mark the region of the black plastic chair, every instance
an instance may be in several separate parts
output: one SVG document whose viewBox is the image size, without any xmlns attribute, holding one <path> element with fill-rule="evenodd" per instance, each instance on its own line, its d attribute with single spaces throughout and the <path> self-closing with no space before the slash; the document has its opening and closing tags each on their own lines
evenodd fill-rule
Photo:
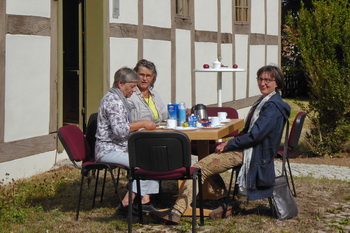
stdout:
<svg viewBox="0 0 350 233">
<path fill-rule="evenodd" d="M 84 177 L 89 177 L 89 173 L 94 170 L 100 171 L 101 170 L 109 171 L 118 197 L 121 203 L 121 199 L 117 190 L 115 179 L 113 174 L 112 169 L 119 167 L 125 168 L 124 166 L 117 164 L 112 164 L 100 163 L 96 162 L 94 158 L 90 158 L 91 154 L 91 150 L 87 140 L 84 135 L 80 128 L 75 125 L 67 125 L 62 127 L 58 131 L 58 136 L 60 140 L 70 159 L 75 167 L 81 170 L 81 180 L 80 189 L 77 207 L 76 220 L 78 220 L 79 216 L 81 200 L 83 188 Z M 94 200 L 95 200 L 98 181 L 96 178 L 95 190 L 94 195 Z M 83 162 L 79 166 L 78 162 Z M 94 201 L 93 206 L 94 208 Z"/>
<path fill-rule="evenodd" d="M 295 148 L 297 148 L 298 144 L 301 134 L 305 118 L 307 114 L 304 112 L 299 112 L 296 116 L 293 122 L 290 132 L 288 142 L 288 147 L 286 159 L 288 167 L 290 177 L 293 189 L 293 196 L 297 195 L 295 186 L 293 178 L 292 172 L 289 161 L 289 157 L 290 157 Z M 278 156 L 282 158 L 283 150 L 283 146 L 278 147 Z"/>
<path fill-rule="evenodd" d="M 140 180 L 185 180 L 189 179 L 193 180 L 193 199 L 192 206 L 193 210 L 192 217 L 192 232 L 196 232 L 196 180 L 198 180 L 199 194 L 200 220 L 200 224 L 204 225 L 203 209 L 201 171 L 199 168 L 191 167 L 190 141 L 187 135 L 181 132 L 137 132 L 132 134 L 131 134 L 128 142 L 129 150 L 129 161 L 130 165 L 129 180 L 129 201 L 132 197 L 132 183 L 135 179 L 137 182 L 137 188 L 139 217 L 141 224 L 143 223 L 141 197 L 140 199 Z M 129 205 L 128 218 L 129 232 L 132 233 L 132 205 Z"/>
</svg>

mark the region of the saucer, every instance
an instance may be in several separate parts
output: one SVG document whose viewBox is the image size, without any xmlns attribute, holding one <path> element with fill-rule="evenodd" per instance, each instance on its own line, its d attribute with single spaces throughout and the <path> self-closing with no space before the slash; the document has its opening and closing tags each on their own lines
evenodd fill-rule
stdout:
<svg viewBox="0 0 350 233">
<path fill-rule="evenodd" d="M 227 123 L 231 121 L 231 119 L 224 119 L 226 120 L 222 120 L 221 123 Z"/>
</svg>

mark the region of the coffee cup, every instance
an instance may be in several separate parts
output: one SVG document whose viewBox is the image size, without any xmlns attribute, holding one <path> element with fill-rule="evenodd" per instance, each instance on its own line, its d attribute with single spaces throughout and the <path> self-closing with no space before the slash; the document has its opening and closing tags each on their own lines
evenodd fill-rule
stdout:
<svg viewBox="0 0 350 233">
<path fill-rule="evenodd" d="M 227 112 L 218 112 L 218 116 L 220 120 L 221 121 L 225 121 L 227 116 Z"/>
<path fill-rule="evenodd" d="M 172 128 L 172 129 L 176 128 L 177 124 L 177 120 L 173 119 L 168 119 L 167 122 L 167 128 Z"/>
<path fill-rule="evenodd" d="M 211 126 L 214 127 L 219 125 L 220 124 L 220 120 L 219 117 L 211 117 Z"/>
</svg>

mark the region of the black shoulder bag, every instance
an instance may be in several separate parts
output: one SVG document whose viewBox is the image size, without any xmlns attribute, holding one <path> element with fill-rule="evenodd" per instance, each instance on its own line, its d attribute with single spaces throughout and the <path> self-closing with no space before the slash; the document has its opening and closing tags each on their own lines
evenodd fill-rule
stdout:
<svg viewBox="0 0 350 233">
<path fill-rule="evenodd" d="M 287 125 L 284 145 L 284 149 L 282 157 L 283 158 L 282 167 L 282 174 L 275 178 L 275 186 L 273 192 L 273 196 L 269 198 L 270 205 L 273 213 L 274 217 L 280 220 L 290 219 L 298 215 L 298 211 L 297 206 L 293 197 L 289 186 L 288 179 L 286 171 L 286 158 L 288 143 L 289 123 L 287 119 Z"/>
</svg>

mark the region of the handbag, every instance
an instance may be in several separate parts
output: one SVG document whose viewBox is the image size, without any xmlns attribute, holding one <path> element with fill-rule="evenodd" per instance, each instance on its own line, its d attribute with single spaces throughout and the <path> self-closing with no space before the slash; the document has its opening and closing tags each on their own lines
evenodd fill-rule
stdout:
<svg viewBox="0 0 350 233">
<path fill-rule="evenodd" d="M 287 119 L 286 137 L 285 135 L 284 151 L 282 156 L 283 160 L 282 165 L 282 171 L 281 175 L 275 178 L 275 184 L 273 192 L 273 196 L 269 198 L 270 205 L 273 213 L 274 217 L 280 220 L 290 219 L 298 215 L 298 210 L 297 206 L 290 189 L 287 176 L 286 169 L 286 162 L 287 146 L 289 130 L 289 123 Z"/>
</svg>

